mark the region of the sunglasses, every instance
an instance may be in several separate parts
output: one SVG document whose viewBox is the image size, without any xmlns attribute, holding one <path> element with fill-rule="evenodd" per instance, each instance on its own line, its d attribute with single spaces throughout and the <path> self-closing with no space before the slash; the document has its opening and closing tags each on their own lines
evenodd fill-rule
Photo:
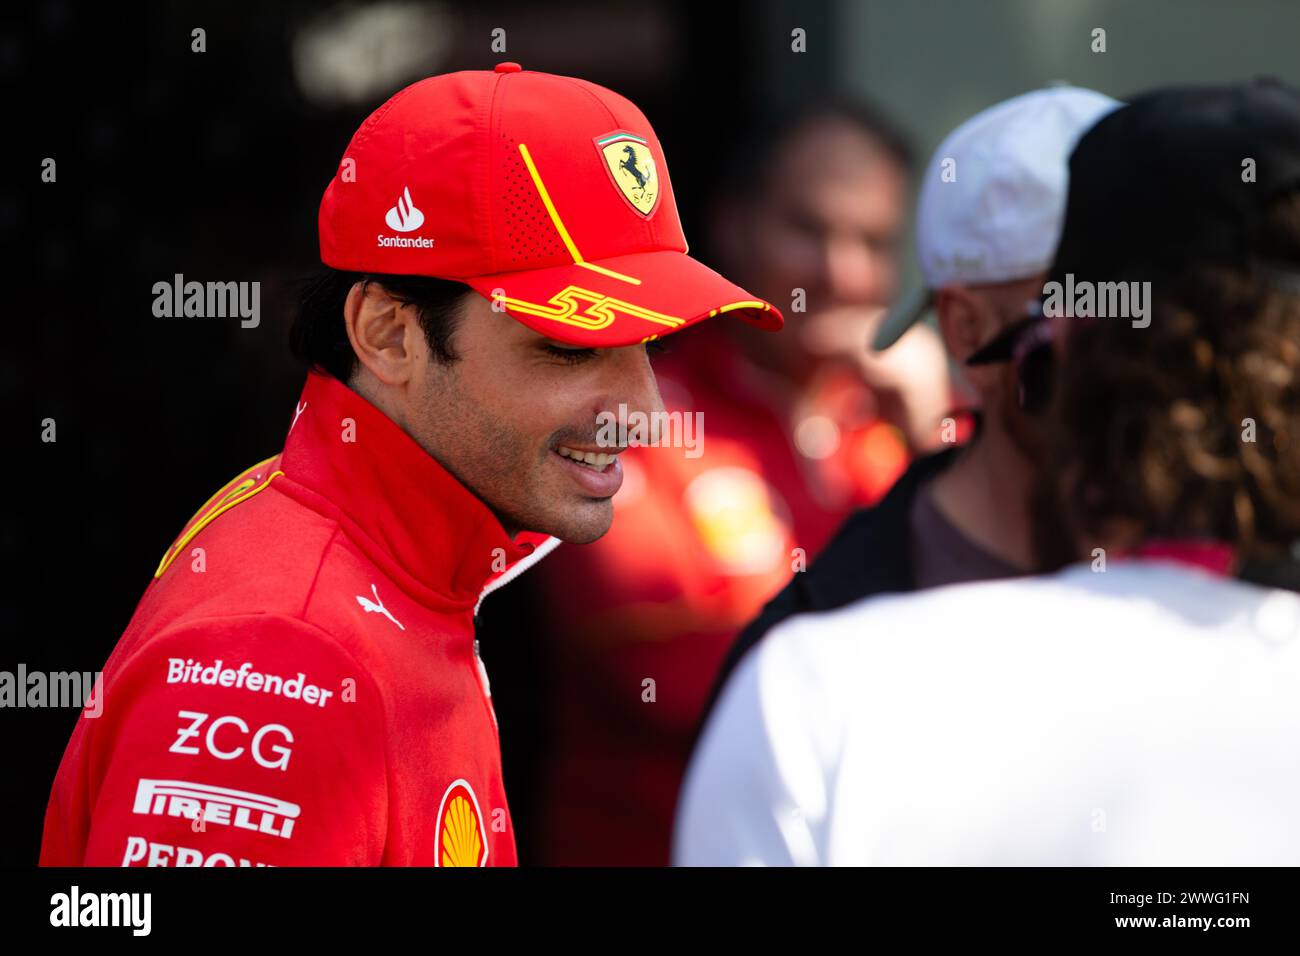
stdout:
<svg viewBox="0 0 1300 956">
<path fill-rule="evenodd" d="M 968 358 L 966 365 L 975 366 L 1005 362 L 1015 363 L 1019 380 L 1020 405 L 1026 412 L 1035 413 L 1042 410 L 1050 397 L 1054 359 L 1051 340 L 1052 326 L 1043 313 L 1043 299 L 1039 297 L 1028 301 L 1025 305 L 1023 316 L 1014 321 Z"/>
</svg>

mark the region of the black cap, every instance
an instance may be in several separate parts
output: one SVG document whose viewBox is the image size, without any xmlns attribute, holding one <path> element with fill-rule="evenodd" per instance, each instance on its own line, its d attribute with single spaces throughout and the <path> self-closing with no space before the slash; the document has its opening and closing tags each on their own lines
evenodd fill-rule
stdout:
<svg viewBox="0 0 1300 956">
<path fill-rule="evenodd" d="M 1060 282 L 1071 272 L 1077 280 L 1114 281 L 1172 274 L 1194 263 L 1215 262 L 1248 267 L 1256 250 L 1258 224 L 1262 211 L 1283 192 L 1300 187 L 1300 93 L 1271 79 L 1227 87 L 1170 89 L 1144 94 L 1102 118 L 1081 138 L 1069 160 L 1070 181 L 1064 225 L 1049 279 Z"/>
</svg>

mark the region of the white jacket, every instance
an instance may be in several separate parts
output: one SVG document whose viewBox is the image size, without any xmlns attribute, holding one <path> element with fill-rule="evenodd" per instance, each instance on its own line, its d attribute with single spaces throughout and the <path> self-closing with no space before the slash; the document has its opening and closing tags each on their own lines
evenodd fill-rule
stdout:
<svg viewBox="0 0 1300 956">
<path fill-rule="evenodd" d="M 750 652 L 720 699 L 685 778 L 674 841 L 674 861 L 686 865 L 1235 865 L 1300 864 L 1300 595 L 1258 587 L 1168 562 L 1113 561 L 1103 574 L 1078 565 L 1053 576 L 964 585 L 867 600 L 835 612 L 792 618 Z"/>
</svg>

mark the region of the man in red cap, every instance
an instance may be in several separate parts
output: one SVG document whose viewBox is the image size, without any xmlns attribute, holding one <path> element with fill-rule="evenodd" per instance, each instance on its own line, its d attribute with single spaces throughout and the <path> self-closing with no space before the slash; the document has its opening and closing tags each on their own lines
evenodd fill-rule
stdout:
<svg viewBox="0 0 1300 956">
<path fill-rule="evenodd" d="M 482 597 L 563 540 L 588 543 L 607 531 L 622 475 L 615 448 L 602 441 L 597 421 L 620 406 L 647 415 L 662 409 L 645 344 L 724 311 L 778 329 L 780 313 L 688 257 L 661 148 L 647 120 L 632 103 L 592 83 L 500 65 L 492 72 L 465 72 L 426 79 L 396 94 L 359 128 L 323 197 L 319 221 L 322 260 L 330 269 L 305 295 L 293 332 L 295 351 L 313 365 L 281 453 L 241 473 L 208 501 L 169 549 L 104 670 L 102 717 L 80 721 L 58 771 L 46 817 L 41 862 L 46 865 L 510 865 L 516 858 L 487 679 L 478 658 L 472 618 Z"/>
</svg>

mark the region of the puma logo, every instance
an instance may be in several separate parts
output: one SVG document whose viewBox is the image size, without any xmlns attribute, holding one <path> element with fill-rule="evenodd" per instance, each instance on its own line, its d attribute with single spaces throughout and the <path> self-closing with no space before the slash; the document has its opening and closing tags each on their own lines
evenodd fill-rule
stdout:
<svg viewBox="0 0 1300 956">
<path fill-rule="evenodd" d="M 374 596 L 374 602 L 360 595 L 356 595 L 356 599 L 365 612 L 369 613 L 373 612 L 382 614 L 403 631 L 405 630 L 404 626 L 385 608 L 377 593 L 377 589 L 376 585 L 372 584 L 372 593 Z"/>
</svg>

